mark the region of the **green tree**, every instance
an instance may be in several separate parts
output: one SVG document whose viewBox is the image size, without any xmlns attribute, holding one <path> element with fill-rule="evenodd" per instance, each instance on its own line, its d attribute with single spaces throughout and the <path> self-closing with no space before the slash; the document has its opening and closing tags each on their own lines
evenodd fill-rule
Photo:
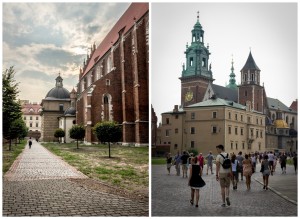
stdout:
<svg viewBox="0 0 300 219">
<path fill-rule="evenodd" d="M 77 141 L 77 149 L 79 149 L 78 145 L 78 141 L 84 138 L 85 136 L 85 128 L 81 125 L 73 125 L 71 129 L 69 130 L 69 134 L 70 138 L 78 140 Z"/>
<path fill-rule="evenodd" d="M 54 133 L 54 137 L 58 138 L 58 142 L 60 143 L 60 138 L 65 137 L 65 131 L 63 129 L 59 128 L 57 129 L 56 129 Z"/>
<path fill-rule="evenodd" d="M 21 105 L 16 99 L 19 92 L 18 87 L 18 83 L 16 83 L 14 78 L 15 74 L 15 72 L 13 66 L 3 71 L 2 76 L 2 92 L 3 104 L 2 108 L 3 112 L 3 137 L 8 140 L 9 140 L 9 150 L 11 150 L 11 143 L 12 139 L 17 138 L 16 134 L 14 131 L 16 127 L 12 127 L 14 121 L 20 118 L 22 118 Z"/>
<path fill-rule="evenodd" d="M 97 137 L 100 142 L 108 142 L 109 148 L 109 158 L 111 158 L 110 148 L 110 144 L 112 141 L 112 143 L 120 141 L 122 137 L 122 131 L 121 126 L 120 126 L 115 122 L 107 121 L 103 121 L 105 122 L 100 122 L 96 124 L 93 128 L 93 132 L 95 133 Z"/>
</svg>

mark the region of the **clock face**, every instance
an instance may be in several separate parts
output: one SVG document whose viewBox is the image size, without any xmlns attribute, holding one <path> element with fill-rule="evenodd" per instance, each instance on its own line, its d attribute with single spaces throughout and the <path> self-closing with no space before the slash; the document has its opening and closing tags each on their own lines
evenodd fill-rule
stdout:
<svg viewBox="0 0 300 219">
<path fill-rule="evenodd" d="M 185 94 L 185 101 L 188 102 L 192 100 L 193 98 L 193 92 L 189 91 Z"/>
</svg>

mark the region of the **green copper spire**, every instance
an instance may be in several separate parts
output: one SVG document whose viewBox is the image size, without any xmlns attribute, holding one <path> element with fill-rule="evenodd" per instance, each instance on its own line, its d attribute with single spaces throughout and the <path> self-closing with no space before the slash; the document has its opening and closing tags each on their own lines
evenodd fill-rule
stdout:
<svg viewBox="0 0 300 219">
<path fill-rule="evenodd" d="M 235 77 L 233 63 L 234 63 L 233 61 L 233 57 L 232 59 L 232 63 L 231 61 L 232 65 L 231 70 L 229 84 L 225 87 L 237 90 L 237 87 Z"/>
<path fill-rule="evenodd" d="M 182 77 L 199 76 L 204 77 L 209 80 L 213 80 L 211 68 L 209 68 L 209 57 L 210 53 L 208 48 L 209 47 L 204 45 L 204 31 L 199 21 L 199 10 L 197 13 L 197 19 L 196 23 L 193 27 L 192 32 L 191 30 L 192 36 L 192 41 L 190 45 L 187 44 L 185 53 L 186 55 L 186 62 L 185 69 L 183 69 L 182 73 Z"/>
</svg>

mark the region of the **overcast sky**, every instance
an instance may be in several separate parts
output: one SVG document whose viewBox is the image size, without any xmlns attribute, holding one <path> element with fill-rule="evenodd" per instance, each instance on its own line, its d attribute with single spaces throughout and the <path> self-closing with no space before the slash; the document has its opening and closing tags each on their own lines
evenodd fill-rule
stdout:
<svg viewBox="0 0 300 219">
<path fill-rule="evenodd" d="M 174 105 L 180 105 L 181 89 L 180 77 L 182 69 L 182 65 L 185 61 L 185 53 L 186 43 L 191 44 L 191 31 L 197 20 L 197 11 L 200 11 L 200 23 L 204 31 L 204 44 L 209 43 L 210 56 L 209 61 L 212 65 L 214 84 L 225 86 L 229 82 L 232 54 L 233 58 L 237 84 L 241 82 L 240 72 L 248 57 L 251 48 L 252 55 L 261 72 L 261 85 L 264 83 L 267 96 L 278 99 L 289 107 L 297 97 L 297 11 L 297 3 L 152 3 L 151 36 L 152 52 L 151 69 L 152 92 L 151 101 L 160 122 L 162 112 L 172 111 Z"/>
<path fill-rule="evenodd" d="M 95 42 L 97 47 L 102 40 L 125 11 L 129 7 L 130 3 L 3 3 L 2 7 L 3 13 L 2 19 L 3 39 L 3 69 L 14 66 L 16 73 L 16 80 L 20 82 L 19 89 L 21 91 L 18 98 L 29 100 L 32 102 L 40 102 L 46 95 L 49 90 L 55 86 L 55 79 L 60 71 L 63 80 L 64 87 L 70 91 L 78 84 L 79 69 L 82 65 L 84 58 L 86 58 L 88 48 Z"/>
</svg>

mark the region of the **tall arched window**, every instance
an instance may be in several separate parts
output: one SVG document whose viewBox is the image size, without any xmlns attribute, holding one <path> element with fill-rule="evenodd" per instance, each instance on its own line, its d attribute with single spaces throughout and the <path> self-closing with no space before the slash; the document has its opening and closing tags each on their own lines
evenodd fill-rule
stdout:
<svg viewBox="0 0 300 219">
<path fill-rule="evenodd" d="M 104 105 L 104 121 L 109 121 L 109 101 L 107 96 L 104 96 L 104 101 L 103 99 Z"/>
</svg>

